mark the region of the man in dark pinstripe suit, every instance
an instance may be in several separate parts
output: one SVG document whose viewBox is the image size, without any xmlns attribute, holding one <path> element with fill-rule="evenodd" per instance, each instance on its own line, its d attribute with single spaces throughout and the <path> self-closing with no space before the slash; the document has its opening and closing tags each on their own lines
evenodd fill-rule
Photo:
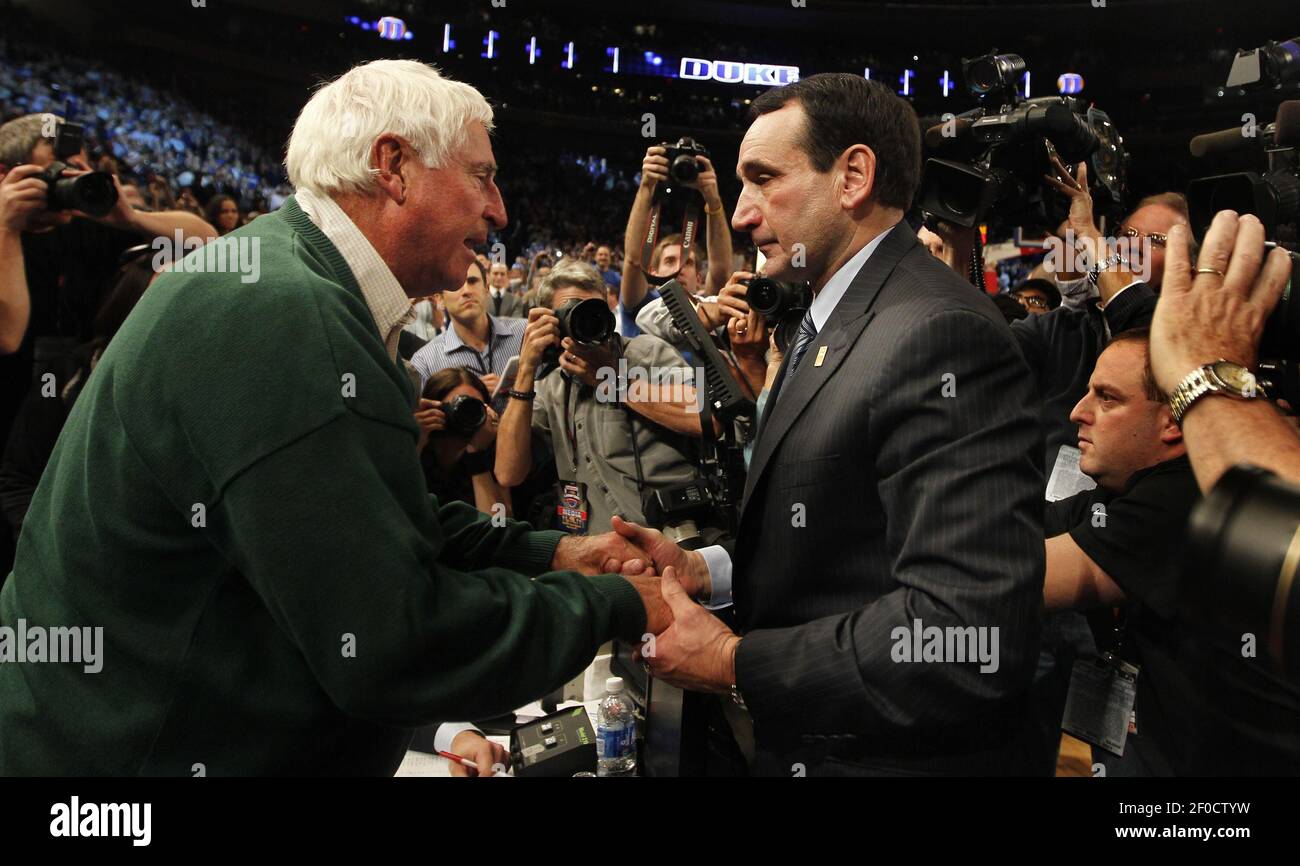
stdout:
<svg viewBox="0 0 1300 866">
<path fill-rule="evenodd" d="M 656 532 L 615 521 L 618 530 L 642 543 L 655 559 L 677 621 L 644 651 L 657 676 L 674 684 L 724 695 L 742 743 L 752 720 L 754 773 L 790 775 L 942 775 L 1028 772 L 1024 703 L 1036 655 L 1044 570 L 1041 444 L 1026 363 L 993 303 L 930 255 L 902 218 L 918 182 L 920 151 L 918 123 L 910 106 L 880 84 L 848 74 L 825 74 L 771 91 L 756 99 L 737 168 L 743 187 L 733 221 L 767 255 L 769 276 L 810 280 L 817 295 L 769 395 L 751 464 L 735 544 L 683 553 Z M 716 607 L 734 600 L 737 633 L 691 599 Z M 976 637 L 993 643 L 992 664 L 975 659 Z"/>
</svg>

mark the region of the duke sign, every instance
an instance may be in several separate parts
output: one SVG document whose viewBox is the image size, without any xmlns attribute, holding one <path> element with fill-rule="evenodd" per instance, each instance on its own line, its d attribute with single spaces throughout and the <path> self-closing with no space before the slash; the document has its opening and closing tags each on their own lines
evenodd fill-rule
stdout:
<svg viewBox="0 0 1300 866">
<path fill-rule="evenodd" d="M 799 80 L 799 67 L 683 57 L 681 63 L 680 78 L 692 80 L 715 80 L 725 83 L 765 86 L 777 86 L 792 83 Z"/>
</svg>

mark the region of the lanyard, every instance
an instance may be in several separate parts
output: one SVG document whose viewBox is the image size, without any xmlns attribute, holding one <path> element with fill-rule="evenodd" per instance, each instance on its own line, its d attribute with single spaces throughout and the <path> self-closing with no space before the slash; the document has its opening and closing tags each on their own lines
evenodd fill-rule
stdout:
<svg viewBox="0 0 1300 866">
<path fill-rule="evenodd" d="M 573 480 L 577 481 L 578 465 L 578 446 L 576 432 L 576 418 L 577 406 L 570 407 L 570 398 L 572 391 L 573 380 L 567 372 L 561 371 L 564 382 L 564 398 L 565 416 L 563 420 L 565 438 L 570 446 Z M 631 442 L 634 458 L 638 492 L 643 492 L 645 485 L 641 452 L 637 438 L 636 413 L 625 405 L 624 409 L 629 420 Z M 616 363 L 623 354 L 621 341 L 615 341 L 614 346 Z"/>
<path fill-rule="evenodd" d="M 576 406 L 570 407 L 573 380 L 565 371 L 560 371 L 564 381 L 563 401 L 564 409 L 563 423 L 565 436 L 570 446 L 570 454 L 572 466 L 572 479 L 577 482 L 578 462 L 576 428 L 570 425 L 576 423 Z"/>
<path fill-rule="evenodd" d="M 476 360 L 476 366 L 481 369 L 477 371 L 481 375 L 487 375 L 494 371 L 493 359 L 494 343 L 494 331 L 491 317 L 489 315 L 489 324 L 486 353 L 487 357 L 486 365 L 486 369 L 483 369 L 484 360 L 478 351 L 466 343 L 465 345 L 474 352 Z"/>
</svg>

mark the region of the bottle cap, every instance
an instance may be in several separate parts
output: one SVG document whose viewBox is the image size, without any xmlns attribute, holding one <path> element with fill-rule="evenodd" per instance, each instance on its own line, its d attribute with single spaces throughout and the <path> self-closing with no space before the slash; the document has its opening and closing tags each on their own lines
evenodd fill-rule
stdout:
<svg viewBox="0 0 1300 866">
<path fill-rule="evenodd" d="M 616 692 L 621 690 L 623 686 L 623 679 L 620 677 L 608 677 L 605 684 L 607 692 Z"/>
</svg>

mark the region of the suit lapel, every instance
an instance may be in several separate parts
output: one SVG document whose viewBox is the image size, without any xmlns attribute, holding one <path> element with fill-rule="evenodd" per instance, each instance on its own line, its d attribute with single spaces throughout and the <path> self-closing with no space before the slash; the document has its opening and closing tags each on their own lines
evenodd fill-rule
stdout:
<svg viewBox="0 0 1300 866">
<path fill-rule="evenodd" d="M 777 387 L 770 396 L 759 430 L 747 478 L 741 513 L 742 521 L 751 496 L 782 440 L 816 394 L 841 365 L 854 344 L 875 314 L 871 310 L 886 280 L 903 256 L 918 243 L 915 234 L 905 222 L 901 222 L 892 229 L 853 279 L 824 328 L 806 350 L 794 378 L 786 384 L 785 375 L 789 357 L 783 361 Z"/>
</svg>

